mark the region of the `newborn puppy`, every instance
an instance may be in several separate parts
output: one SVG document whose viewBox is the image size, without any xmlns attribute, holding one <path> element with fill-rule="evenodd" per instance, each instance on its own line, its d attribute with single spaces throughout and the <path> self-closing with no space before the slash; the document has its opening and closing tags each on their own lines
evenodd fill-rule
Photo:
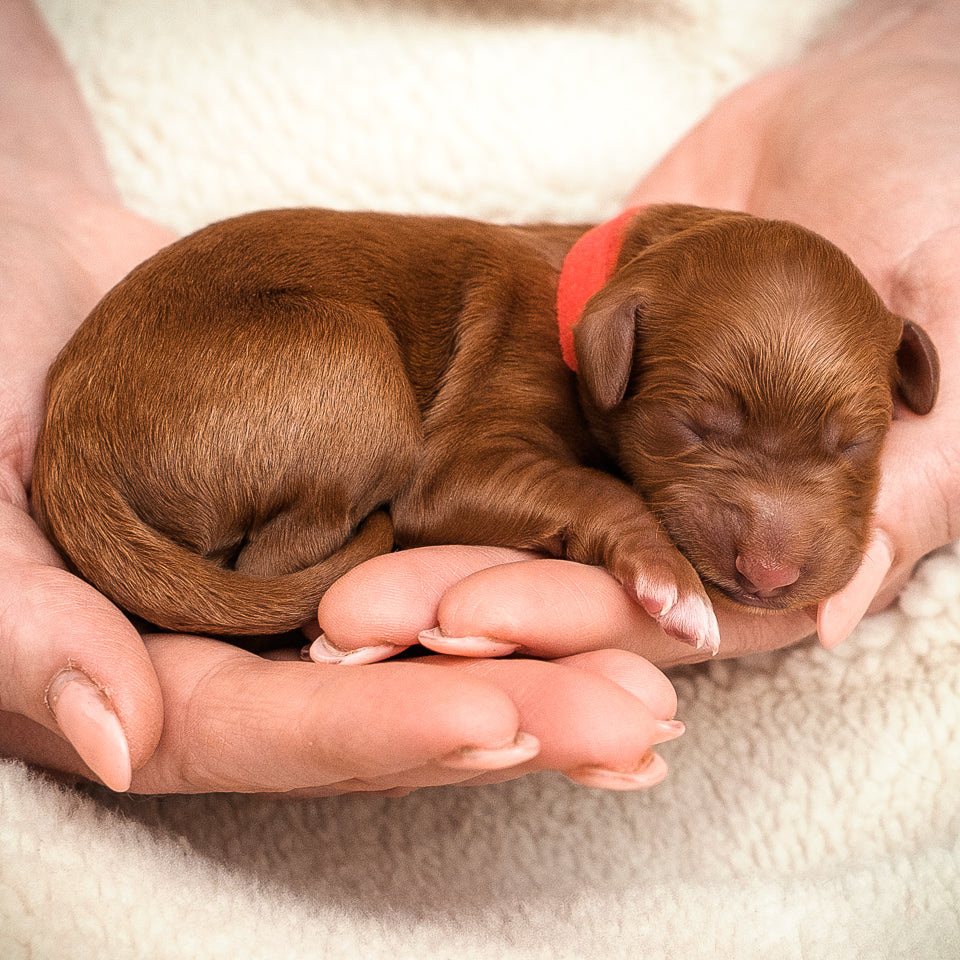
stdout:
<svg viewBox="0 0 960 960">
<path fill-rule="evenodd" d="M 637 210 L 605 227 L 496 227 L 465 220 L 310 210 L 269 211 L 214 224 L 171 245 L 134 270 L 101 301 L 52 366 L 34 471 L 32 503 L 42 527 L 77 572 L 127 610 L 165 628 L 242 637 L 249 646 L 313 619 L 321 593 L 350 567 L 397 544 L 474 543 L 530 548 L 607 568 L 670 635 L 716 651 L 719 629 L 697 569 L 714 594 L 754 608 L 794 608 L 822 600 L 849 580 L 865 547 L 882 443 L 897 394 L 916 413 L 931 409 L 937 390 L 936 353 L 921 329 L 891 314 L 842 252 L 799 226 L 672 204 Z M 559 298 L 566 356 L 580 371 L 575 378 L 562 362 L 556 324 Z"/>
</svg>

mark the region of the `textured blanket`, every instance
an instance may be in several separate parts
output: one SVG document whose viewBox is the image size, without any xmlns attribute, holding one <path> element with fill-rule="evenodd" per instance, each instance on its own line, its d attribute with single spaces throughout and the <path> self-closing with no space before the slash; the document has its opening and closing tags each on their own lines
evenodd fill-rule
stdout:
<svg viewBox="0 0 960 960">
<path fill-rule="evenodd" d="M 683 670 L 676 677 L 687 735 L 663 748 L 672 770 L 665 783 L 645 794 L 604 794 L 546 774 L 495 787 L 422 791 L 403 799 L 334 799 L 297 803 L 233 796 L 116 798 L 98 790 L 66 791 L 12 763 L 0 765 L 0 958 L 463 958 L 725 958 L 777 960 L 956 960 L 960 946 L 960 554 L 951 547 L 925 561 L 897 607 L 864 623 L 849 641 L 830 654 L 810 644 L 786 652 Z M 507 220 L 600 218 L 613 214 L 632 184 L 725 90 L 798 50 L 839 0 L 174 0 L 42 0 L 41 6 L 75 67 L 125 196 L 134 207 L 183 231 L 249 208 L 297 203 L 465 214 Z"/>
</svg>

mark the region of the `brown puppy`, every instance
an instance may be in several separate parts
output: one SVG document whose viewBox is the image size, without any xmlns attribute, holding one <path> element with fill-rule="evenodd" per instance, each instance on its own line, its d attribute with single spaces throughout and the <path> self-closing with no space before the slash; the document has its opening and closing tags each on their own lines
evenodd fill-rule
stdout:
<svg viewBox="0 0 960 960">
<path fill-rule="evenodd" d="M 348 568 L 396 544 L 477 543 L 531 548 L 608 568 L 669 633 L 715 650 L 719 640 L 716 621 L 700 579 L 660 525 L 720 594 L 755 607 L 792 608 L 821 600 L 849 580 L 865 545 L 881 447 L 896 393 L 917 413 L 931 409 L 937 389 L 936 353 L 920 329 L 892 315 L 841 251 L 797 226 L 700 208 L 665 206 L 641 210 L 625 220 L 614 277 L 588 302 L 575 329 L 578 379 L 561 362 L 554 307 L 560 266 L 586 227 L 496 227 L 465 220 L 294 210 L 263 212 L 215 224 L 173 244 L 137 268 L 100 302 L 51 369 L 32 486 L 37 518 L 77 571 L 127 610 L 169 629 L 250 637 L 285 631 L 311 620 L 322 592 Z"/>
</svg>

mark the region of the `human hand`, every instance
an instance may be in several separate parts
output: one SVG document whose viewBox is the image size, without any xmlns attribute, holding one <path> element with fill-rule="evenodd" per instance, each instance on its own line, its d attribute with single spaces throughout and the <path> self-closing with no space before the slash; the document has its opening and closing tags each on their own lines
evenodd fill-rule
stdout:
<svg viewBox="0 0 960 960">
<path fill-rule="evenodd" d="M 292 794 L 407 790 L 430 784 L 507 778 L 534 769 L 560 769 L 581 782 L 614 788 L 646 787 L 663 776 L 666 766 L 649 748 L 683 730 L 671 720 L 676 704 L 672 687 L 656 669 L 636 656 L 610 651 L 540 662 L 467 662 L 438 657 L 351 670 L 301 662 L 296 651 L 269 660 L 217 641 L 167 635 L 141 637 L 127 619 L 93 588 L 68 573 L 29 515 L 28 493 L 33 450 L 42 413 L 42 387 L 47 367 L 96 300 L 127 271 L 173 237 L 168 231 L 122 208 L 92 129 L 61 58 L 29 4 L 15 0 L 0 7 L 0 532 L 0 752 L 51 770 L 98 779 L 113 788 L 151 792 L 264 791 Z"/>
<path fill-rule="evenodd" d="M 665 766 L 649 747 L 677 734 L 673 689 L 658 671 L 641 658 L 607 651 L 553 661 L 466 662 L 437 657 L 352 670 L 301 662 L 297 653 L 267 660 L 219 641 L 169 635 L 141 638 L 124 616 L 94 589 L 69 574 L 26 512 L 29 469 L 41 414 L 42 381 L 47 365 L 106 283 L 89 265 L 139 258 L 169 238 L 167 232 L 104 202 L 50 212 L 44 207 L 6 208 L 0 215 L 3 335 L 0 381 L 6 394 L 0 432 L 8 441 L 0 455 L 0 557 L 6 574 L 0 583 L 0 699 L 0 751 L 48 768 L 96 777 L 113 788 L 152 792 L 212 790 L 324 793 L 367 790 L 404 792 L 420 786 L 506 778 L 536 769 L 561 769 L 580 782 L 621 789 L 651 785 L 664 775 Z M 84 246 L 77 241 L 79 222 L 84 222 Z"/>
<path fill-rule="evenodd" d="M 883 0 L 866 0 L 800 63 L 752 81 L 719 104 L 637 187 L 628 204 L 673 201 L 744 210 L 762 216 L 791 219 L 826 235 L 853 257 L 893 310 L 923 325 L 937 345 L 945 373 L 935 411 L 921 418 L 900 409 L 887 441 L 873 537 L 859 571 L 847 587 L 813 613 L 763 614 L 720 608 L 721 658 L 790 645 L 817 630 L 825 646 L 839 644 L 866 612 L 891 603 L 921 556 L 958 536 L 957 506 L 960 501 L 960 395 L 950 373 L 960 361 L 960 131 L 955 119 L 960 109 L 960 23 L 955 5 L 944 3 L 909 8 Z M 662 667 L 703 658 L 703 654 L 666 637 L 602 570 L 554 560 L 525 560 L 508 550 L 497 556 L 464 548 L 456 556 L 461 567 L 451 573 L 449 553 L 394 554 L 355 569 L 322 600 L 320 621 L 332 654 L 315 644 L 315 656 L 330 656 L 387 638 L 400 646 L 419 639 L 434 650 L 485 657 L 514 651 L 544 657 L 612 646 L 640 652 Z M 426 590 L 433 601 L 407 620 L 389 600 L 413 588 Z"/>
<path fill-rule="evenodd" d="M 111 785 L 125 787 L 131 762 L 139 763 L 150 753 L 160 733 L 162 713 L 156 678 L 137 632 L 117 610 L 89 586 L 69 575 L 28 514 L 28 491 L 33 450 L 42 411 L 42 389 L 46 368 L 100 292 L 131 259 L 156 249 L 169 234 L 127 212 L 92 188 L 85 195 L 38 170 L 34 179 L 26 163 L 3 158 L 3 201 L 0 211 L 0 382 L 3 400 L 0 417 L 0 563 L 4 572 L 0 584 L 0 702 L 6 711 L 34 721 L 69 738 L 89 764 Z M 9 755 L 20 756 L 19 733 L 8 736 L 5 722 L 0 747 Z M 139 718 L 124 731 L 123 719 L 135 712 Z M 16 194 L 6 184 L 16 181 Z"/>
<path fill-rule="evenodd" d="M 859 571 L 847 588 L 821 605 L 817 618 L 821 642 L 830 648 L 842 640 L 868 610 L 882 609 L 896 598 L 920 557 L 957 537 L 960 496 L 960 392 L 952 374 L 960 360 L 960 126 L 956 121 L 960 98 L 960 11 L 950 2 L 904 4 L 881 0 L 865 0 L 843 18 L 824 42 L 794 66 L 759 78 L 729 97 L 639 185 L 630 202 L 650 202 L 662 198 L 745 210 L 761 216 L 793 220 L 818 231 L 846 251 L 864 272 L 893 311 L 924 326 L 938 347 L 943 373 L 939 398 L 932 413 L 921 418 L 898 406 L 885 448 L 873 539 Z"/>
</svg>

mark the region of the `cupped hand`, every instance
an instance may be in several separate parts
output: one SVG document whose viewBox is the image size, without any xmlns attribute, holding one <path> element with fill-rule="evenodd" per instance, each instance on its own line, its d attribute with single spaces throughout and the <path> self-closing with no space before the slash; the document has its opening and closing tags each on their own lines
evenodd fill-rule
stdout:
<svg viewBox="0 0 960 960">
<path fill-rule="evenodd" d="M 29 0 L 0 4 L 0 636 L 0 754 L 73 775 L 96 778 L 116 790 L 171 792 L 232 790 L 300 794 L 362 790 L 405 791 L 423 785 L 510 777 L 534 769 L 558 769 L 583 782 L 615 788 L 645 787 L 664 775 L 664 764 L 649 748 L 683 730 L 671 720 L 676 704 L 671 685 L 649 662 L 614 651 L 552 661 L 469 662 L 439 657 L 354 670 L 302 662 L 296 650 L 267 660 L 221 642 L 185 636 L 142 636 L 98 591 L 69 574 L 29 514 L 30 468 L 42 413 L 44 376 L 52 360 L 100 296 L 128 270 L 173 238 L 169 231 L 122 208 L 91 123 L 63 59 Z"/>
<path fill-rule="evenodd" d="M 218 641 L 197 637 L 160 635 L 145 638 L 164 698 L 165 722 L 157 748 L 133 775 L 130 790 L 148 793 L 233 792 L 283 794 L 296 797 L 361 792 L 402 794 L 421 787 L 463 783 L 490 783 L 545 769 L 560 769 L 577 782 L 610 789 L 636 789 L 653 785 L 666 774 L 666 764 L 650 747 L 681 734 L 684 727 L 672 719 L 676 703 L 672 687 L 649 662 L 622 652 L 604 651 L 546 662 L 520 659 L 501 661 L 432 657 L 353 667 L 306 664 L 288 650 L 276 659 L 263 658 Z M 47 768 L 91 776 L 74 751 L 52 732 L 14 716 L 5 729 L 18 737 L 18 756 Z"/>
<path fill-rule="evenodd" d="M 758 78 L 727 97 L 641 181 L 627 205 L 671 201 L 742 210 L 766 217 L 791 219 L 825 235 L 852 256 L 893 310 L 921 324 L 937 344 L 943 372 L 940 395 L 933 413 L 921 418 L 899 409 L 886 443 L 873 537 L 860 568 L 849 585 L 813 612 L 762 615 L 720 607 L 721 658 L 787 646 L 817 631 L 828 648 L 845 638 L 865 613 L 892 603 L 922 556 L 960 535 L 960 393 L 953 371 L 960 368 L 960 124 L 960 14 L 953 3 L 903 5 L 866 2 L 852 10 L 819 45 L 795 65 Z M 313 656 L 335 660 L 361 646 L 375 657 L 390 651 L 377 643 L 407 644 L 416 641 L 443 652 L 487 657 L 515 652 L 549 657 L 611 646 L 644 654 L 662 668 L 706 656 L 665 636 L 604 571 L 563 561 L 526 558 L 512 551 L 432 548 L 381 557 L 352 571 L 320 603 L 324 640 L 314 644 Z M 425 598 L 414 616 L 393 601 L 414 589 Z"/>
<path fill-rule="evenodd" d="M 23 198 L 0 203 L 0 522 L 0 704 L 6 712 L 24 717 L 68 739 L 106 782 L 121 789 L 128 783 L 131 767 L 140 764 L 152 751 L 160 735 L 162 718 L 160 690 L 143 644 L 130 623 L 95 590 L 68 574 L 28 514 L 28 493 L 33 450 L 41 416 L 43 381 L 49 363 L 102 291 L 136 261 L 169 240 L 169 233 L 123 210 L 106 196 L 62 186 L 44 177 L 34 193 L 23 190 Z M 3 737 L 5 752 L 19 756 L 17 738 Z M 9 162 L 2 171 L 12 174 L 15 164 Z M 22 184 L 32 183 L 23 169 Z"/>
<path fill-rule="evenodd" d="M 872 540 L 858 574 L 844 590 L 821 605 L 817 618 L 821 641 L 830 648 L 841 641 L 867 611 L 884 608 L 896 598 L 920 558 L 960 534 L 960 390 L 953 374 L 960 364 L 960 124 L 960 12 L 953 3 L 907 4 L 862 3 L 849 12 L 825 42 L 794 66 L 759 78 L 728 98 L 637 186 L 632 203 L 664 199 L 741 209 L 761 216 L 794 220 L 821 233 L 846 251 L 872 282 L 891 309 L 925 327 L 939 351 L 942 373 L 940 395 L 932 413 L 921 418 L 898 406 L 885 448 Z"/>
</svg>

